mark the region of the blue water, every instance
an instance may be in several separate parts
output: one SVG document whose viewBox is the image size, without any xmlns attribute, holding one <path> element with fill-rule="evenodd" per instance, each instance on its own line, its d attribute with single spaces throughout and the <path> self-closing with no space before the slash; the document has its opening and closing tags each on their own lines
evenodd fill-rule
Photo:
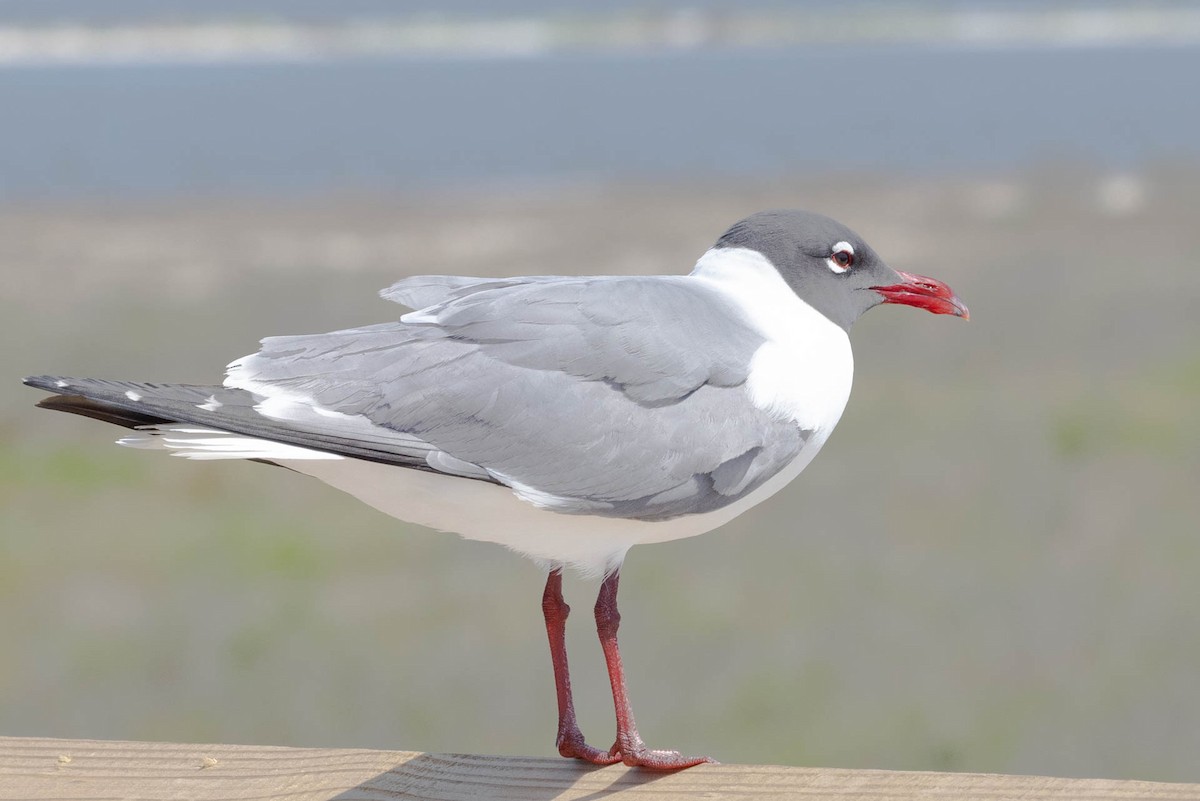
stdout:
<svg viewBox="0 0 1200 801">
<path fill-rule="evenodd" d="M 1120 168 L 1179 157 L 1200 162 L 1200 47 L 978 50 L 856 46 L 852 48 L 695 51 L 650 54 L 561 54 L 529 59 L 366 60 L 285 64 L 16 68 L 0 70 L 0 200 L 167 196 L 202 192 L 267 194 L 601 178 L 764 177 L 806 170 L 879 169 L 920 173 L 1011 169 L 1055 157 Z"/>
<path fill-rule="evenodd" d="M 66 20 L 108 24 L 143 19 L 164 19 L 171 20 L 222 17 L 322 21 L 386 17 L 401 11 L 406 14 L 483 15 L 494 17 L 522 15 L 541 16 L 552 14 L 594 14 L 600 9 L 609 14 L 615 10 L 634 11 L 645 14 L 666 13 L 688 9 L 743 11 L 750 9 L 843 8 L 850 5 L 878 6 L 878 0 L 606 0 L 602 7 L 593 0 L 406 0 L 403 4 L 385 0 L 256 0 L 137 0 L 0 0 L 0 20 L 6 23 L 55 22 Z M 1049 0 L 923 0 L 921 9 L 1045 7 Z M 1089 0 L 1088 7 L 1119 6 L 1123 0 Z M 1058 6 L 1068 8 L 1079 3 L 1070 0 L 1058 0 Z"/>
</svg>

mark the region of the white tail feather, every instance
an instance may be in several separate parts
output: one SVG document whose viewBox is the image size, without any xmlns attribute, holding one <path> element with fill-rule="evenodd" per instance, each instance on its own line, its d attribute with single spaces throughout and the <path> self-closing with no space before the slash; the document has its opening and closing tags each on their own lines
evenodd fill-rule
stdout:
<svg viewBox="0 0 1200 801">
<path fill-rule="evenodd" d="M 164 424 L 137 429 L 134 433 L 117 440 L 117 444 L 127 447 L 168 451 L 171 455 L 197 460 L 230 459 L 301 460 L 337 460 L 345 458 L 340 455 L 218 430 L 184 425 Z"/>
</svg>

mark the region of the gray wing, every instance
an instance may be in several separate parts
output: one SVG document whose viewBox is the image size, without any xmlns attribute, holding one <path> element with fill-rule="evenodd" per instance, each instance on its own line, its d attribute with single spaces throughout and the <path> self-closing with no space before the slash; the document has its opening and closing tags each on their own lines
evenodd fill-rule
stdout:
<svg viewBox="0 0 1200 801">
<path fill-rule="evenodd" d="M 430 445 L 410 436 L 354 419 L 348 422 L 314 413 L 304 419 L 275 420 L 263 413 L 261 404 L 268 399 L 241 389 L 214 386 L 154 383 L 43 375 L 24 378 L 24 383 L 55 394 L 39 402 L 37 406 L 77 414 L 134 429 L 152 429 L 162 425 L 186 423 L 332 453 L 416 469 L 431 470 L 490 480 L 490 476 L 477 468 L 456 472 L 443 456 L 434 456 Z"/>
<path fill-rule="evenodd" d="M 375 425 L 428 443 L 436 452 L 427 461 L 436 468 L 441 453 L 457 473 L 474 467 L 535 503 L 562 511 L 654 520 L 717 509 L 751 492 L 795 457 L 809 434 L 752 406 L 744 387 L 751 356 L 763 340 L 720 296 L 684 277 L 490 279 L 414 278 L 388 289 L 385 296 L 404 302 L 433 304 L 391 323 L 326 334 L 265 339 L 260 352 L 233 364 L 226 384 L 260 393 L 308 399 L 327 410 L 366 418 Z"/>
<path fill-rule="evenodd" d="M 560 276 L 532 276 L 512 278 L 488 278 L 465 276 L 426 275 L 405 278 L 380 291 L 381 298 L 415 309 L 422 309 L 446 302 L 485 289 L 494 289 L 523 284 L 555 282 L 562 280 Z"/>
</svg>

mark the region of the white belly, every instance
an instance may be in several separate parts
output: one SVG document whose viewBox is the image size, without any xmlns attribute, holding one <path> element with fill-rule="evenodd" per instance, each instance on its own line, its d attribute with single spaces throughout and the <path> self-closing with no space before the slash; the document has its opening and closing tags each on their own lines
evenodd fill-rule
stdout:
<svg viewBox="0 0 1200 801">
<path fill-rule="evenodd" d="M 468 539 L 501 544 L 546 566 L 563 565 L 593 576 L 617 569 L 631 546 L 692 537 L 713 530 L 777 492 L 799 474 L 819 450 L 828 435 L 828 430 L 814 435 L 791 463 L 753 492 L 720 510 L 655 522 L 561 513 L 543 509 L 517 497 L 510 488 L 490 483 L 354 459 L 314 460 L 279 460 L 282 465 L 318 479 L 395 518 L 437 530 L 457 533 Z"/>
</svg>

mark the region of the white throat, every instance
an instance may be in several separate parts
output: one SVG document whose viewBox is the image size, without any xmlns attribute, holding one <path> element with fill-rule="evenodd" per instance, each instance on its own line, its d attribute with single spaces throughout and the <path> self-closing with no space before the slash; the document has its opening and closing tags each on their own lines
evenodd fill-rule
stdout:
<svg viewBox="0 0 1200 801">
<path fill-rule="evenodd" d="M 766 341 L 753 356 L 747 388 L 755 405 L 783 418 L 793 420 L 802 427 L 827 436 L 840 418 L 849 396 L 853 373 L 853 358 L 847 332 L 801 299 L 784 280 L 773 263 L 759 252 L 743 248 L 710 249 L 698 261 L 691 276 L 707 284 L 741 309 L 747 322 L 762 334 Z"/>
</svg>

